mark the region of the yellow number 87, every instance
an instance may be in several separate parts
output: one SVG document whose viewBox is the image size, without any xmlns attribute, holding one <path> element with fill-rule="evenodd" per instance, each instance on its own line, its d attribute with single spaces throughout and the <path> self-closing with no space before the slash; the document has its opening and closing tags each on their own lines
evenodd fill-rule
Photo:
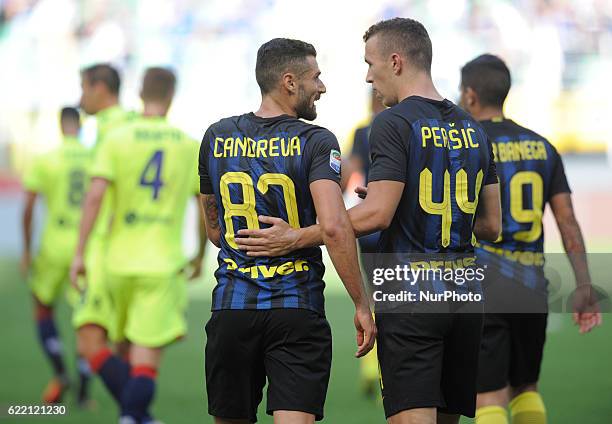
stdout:
<svg viewBox="0 0 612 424">
<path fill-rule="evenodd" d="M 258 215 L 255 206 L 255 193 L 253 181 L 250 175 L 244 172 L 227 172 L 220 178 L 220 191 L 224 212 L 224 219 L 226 228 L 225 239 L 232 248 L 237 249 L 238 247 L 235 241 L 235 232 L 232 217 L 245 217 L 248 229 L 260 229 Z M 287 212 L 288 222 L 291 227 L 296 228 L 300 228 L 294 182 L 286 175 L 278 173 L 267 173 L 260 176 L 257 185 L 257 190 L 263 194 L 267 193 L 270 186 L 275 185 L 280 186 L 283 192 L 284 201 Z M 230 197 L 229 184 L 240 184 L 243 192 L 243 203 L 233 203 Z"/>
</svg>

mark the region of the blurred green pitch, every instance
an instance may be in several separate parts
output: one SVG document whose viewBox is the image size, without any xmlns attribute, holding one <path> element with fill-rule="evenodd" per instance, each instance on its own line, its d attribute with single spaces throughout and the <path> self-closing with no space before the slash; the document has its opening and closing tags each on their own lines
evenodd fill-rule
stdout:
<svg viewBox="0 0 612 424">
<path fill-rule="evenodd" d="M 610 361 L 612 357 L 612 334 L 610 330 L 610 314 L 604 315 L 604 326 L 586 336 L 579 335 L 568 314 L 555 314 L 550 317 L 541 386 L 551 424 L 568 423 L 601 424 L 609 423 L 612 416 L 612 379 Z M 111 423 L 117 420 L 115 406 L 98 379 L 94 380 L 92 394 L 99 404 L 95 413 L 78 411 L 71 396 L 67 400 L 68 415 L 61 417 L 7 417 L 6 410 L 9 405 L 40 405 L 40 394 L 52 373 L 39 347 L 32 318 L 32 307 L 27 288 L 19 275 L 17 260 L 0 260 L 0 310 L 2 314 L 2 335 L 0 357 L 2 381 L 0 385 L 0 422 L 31 423 Z M 189 333 L 185 340 L 168 349 L 160 373 L 157 397 L 153 410 L 156 418 L 167 424 L 184 423 L 209 423 L 213 421 L 207 414 L 204 380 L 203 348 L 205 342 L 204 325 L 209 316 L 209 297 L 213 286 L 212 267 L 215 261 L 209 256 L 206 267 L 207 275 L 200 281 L 192 283 L 190 290 L 191 298 L 188 311 Z M 334 336 L 332 373 L 326 406 L 326 423 L 359 424 L 384 423 L 382 404 L 374 400 L 367 400 L 361 396 L 358 375 L 358 362 L 353 357 L 355 346 L 351 302 L 341 293 L 340 282 L 328 267 L 327 314 Z M 67 305 L 61 304 L 58 317 L 61 335 L 65 343 L 65 358 L 74 370 L 74 336 L 69 325 Z M 272 423 L 271 418 L 265 415 L 265 398 L 258 415 L 260 423 Z M 461 423 L 472 422 L 465 419 Z"/>
</svg>

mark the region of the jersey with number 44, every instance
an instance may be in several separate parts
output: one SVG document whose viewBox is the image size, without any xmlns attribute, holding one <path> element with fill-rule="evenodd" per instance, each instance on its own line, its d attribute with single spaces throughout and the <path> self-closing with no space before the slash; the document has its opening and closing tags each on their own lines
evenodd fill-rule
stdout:
<svg viewBox="0 0 612 424">
<path fill-rule="evenodd" d="M 383 252 L 422 253 L 470 253 L 474 251 L 473 224 L 480 194 L 484 185 L 498 182 L 490 144 L 483 129 L 471 116 L 448 100 L 439 101 L 415 96 L 411 96 L 394 106 L 380 113 L 373 121 L 370 137 L 372 160 L 369 181 L 388 180 L 404 183 L 404 191 L 390 227 L 383 232 L 379 244 L 379 250 Z"/>
<path fill-rule="evenodd" d="M 316 213 L 309 185 L 316 180 L 326 179 L 340 183 L 340 153 L 336 137 L 327 129 L 306 123 L 287 115 L 264 119 L 251 113 L 243 115 L 224 119 L 209 127 L 204 136 L 200 151 L 199 169 L 202 194 L 215 194 L 219 209 L 219 222 L 221 230 L 221 249 L 218 257 L 219 267 L 215 274 L 218 283 L 213 292 L 212 309 L 247 309 L 302 308 L 324 313 L 323 282 L 324 268 L 320 249 L 316 247 L 291 252 L 281 258 L 253 258 L 238 249 L 235 238 L 240 229 L 257 229 L 267 227 L 258 220 L 259 214 L 282 218 L 295 228 L 311 226 L 316 223 Z"/>
<path fill-rule="evenodd" d="M 86 148 L 74 137 L 65 137 L 62 144 L 54 150 L 36 159 L 31 167 L 26 173 L 23 184 L 26 190 L 38 193 L 44 197 L 46 208 L 46 218 L 39 253 L 50 261 L 62 264 L 69 264 L 75 251 L 81 215 L 82 202 L 87 189 L 87 171 L 91 162 L 91 152 Z"/>
<path fill-rule="evenodd" d="M 107 134 L 96 155 L 92 176 L 106 179 L 111 183 L 113 200 L 113 217 L 108 242 L 107 269 L 114 274 L 129 275 L 165 275 L 176 272 L 186 263 L 182 248 L 182 236 L 187 200 L 198 193 L 197 162 L 198 144 L 183 132 L 167 123 L 166 118 L 142 116 Z"/>
</svg>

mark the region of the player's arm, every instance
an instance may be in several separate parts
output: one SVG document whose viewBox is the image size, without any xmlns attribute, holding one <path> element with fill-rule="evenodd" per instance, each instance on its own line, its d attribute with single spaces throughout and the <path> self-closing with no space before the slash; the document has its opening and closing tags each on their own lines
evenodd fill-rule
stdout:
<svg viewBox="0 0 612 424">
<path fill-rule="evenodd" d="M 321 225 L 317 224 L 303 228 L 293 228 L 285 221 L 280 218 L 265 216 L 260 216 L 258 221 L 271 226 L 264 229 L 246 229 L 240 230 L 236 233 L 240 236 L 235 239 L 239 249 L 246 251 L 247 255 L 256 257 L 267 256 L 281 256 L 295 250 L 323 245 L 324 239 Z M 403 192 L 404 184 L 396 181 L 383 180 L 370 183 L 366 200 L 347 211 L 355 236 L 361 236 L 385 229 L 389 226 L 394 215 Z"/>
<path fill-rule="evenodd" d="M 23 250 L 23 252 L 20 267 L 22 273 L 24 277 L 28 274 L 31 262 L 31 244 L 33 229 L 32 231 L 33 217 L 33 213 L 37 197 L 37 193 L 33 191 L 27 190 L 25 193 L 25 198 L 22 219 Z"/>
<path fill-rule="evenodd" d="M 208 171 L 209 153 L 209 145 L 210 141 L 213 137 L 213 132 L 212 127 L 209 127 L 204 135 L 200 146 L 198 160 L 198 168 L 200 195 L 201 209 L 204 215 L 205 229 L 208 238 L 215 246 L 220 248 L 221 233 L 219 219 L 219 210 L 217 201 L 215 197 L 211 179 Z"/>
<path fill-rule="evenodd" d="M 200 195 L 196 195 L 195 198 L 196 198 L 198 214 L 198 233 L 199 239 L 198 250 L 196 256 L 190 261 L 190 265 L 192 270 L 189 276 L 190 280 L 198 278 L 201 274 L 202 267 L 202 263 L 205 255 L 207 240 L 208 240 L 206 229 L 205 215 L 203 209 L 202 205 L 200 201 Z"/>
<path fill-rule="evenodd" d="M 205 231 L 209 240 L 217 247 L 220 247 L 220 238 L 221 234 L 220 231 L 219 218 L 218 205 L 214 194 L 201 194 L 200 196 L 202 208 L 204 212 Z"/>
<path fill-rule="evenodd" d="M 501 211 L 499 183 L 485 185 L 481 190 L 475 215 L 473 232 L 478 240 L 494 241 L 498 238 L 501 231 Z"/>
<path fill-rule="evenodd" d="M 499 184 L 491 141 L 487 140 L 488 153 L 489 157 L 489 164 L 483 186 L 480 193 L 474 219 L 473 233 L 477 239 L 489 241 L 495 241 L 499 236 L 502 230 L 501 211 L 501 204 Z"/>
<path fill-rule="evenodd" d="M 361 203 L 350 209 L 348 213 L 355 235 L 359 236 L 368 234 L 387 228 L 392 220 L 403 193 L 407 168 L 407 158 L 406 143 L 401 133 L 409 133 L 408 129 L 401 130 L 390 114 L 382 113 L 373 122 L 370 137 L 372 160 L 367 198 Z M 266 218 L 264 222 L 272 224 L 272 227 L 262 230 L 242 230 L 237 234 L 250 237 L 237 241 L 239 248 L 247 251 L 249 256 L 278 256 L 292 250 L 320 245 L 322 241 L 321 228 L 317 225 L 301 229 L 292 229 L 279 218 Z"/>
<path fill-rule="evenodd" d="M 87 193 L 84 201 L 76 252 L 70 270 L 70 278 L 72 285 L 79 290 L 78 277 L 86 275 L 86 270 L 84 256 L 90 234 L 96 222 L 108 185 L 115 180 L 116 168 L 119 161 L 115 156 L 115 154 L 122 142 L 122 138 L 116 137 L 109 135 L 99 149 L 96 154 L 90 173 L 92 176 L 90 187 Z"/>
<path fill-rule="evenodd" d="M 84 254 L 89 237 L 97 219 L 104 196 L 109 182 L 107 179 L 99 177 L 92 178 L 90 187 L 85 199 L 83 209 L 76 252 L 71 266 L 70 275 L 71 282 L 75 288 L 79 288 L 78 281 L 78 276 L 84 276 L 86 272 L 84 260 Z"/>
<path fill-rule="evenodd" d="M 567 254 L 574 272 L 577 287 L 574 299 L 574 320 L 579 325 L 581 333 L 589 332 L 592 328 L 602 323 L 602 318 L 593 296 L 593 292 L 586 254 L 586 250 L 581 230 L 574 213 L 570 192 L 561 192 L 552 196 L 549 201 Z"/>
<path fill-rule="evenodd" d="M 357 357 L 363 356 L 373 347 L 376 334 L 376 329 L 372 319 L 371 313 L 365 292 L 357 255 L 355 236 L 343 202 L 340 186 L 335 181 L 324 179 L 313 181 L 310 185 L 310 189 L 320 225 L 320 232 L 334 266 L 355 306 L 355 324 L 357 331 L 357 339 L 358 349 L 356 353 Z"/>
<path fill-rule="evenodd" d="M 341 179 L 340 186 L 343 193 L 346 189 L 349 181 L 354 172 L 361 168 L 356 167 L 353 156 L 343 160 L 341 171 Z"/>
</svg>

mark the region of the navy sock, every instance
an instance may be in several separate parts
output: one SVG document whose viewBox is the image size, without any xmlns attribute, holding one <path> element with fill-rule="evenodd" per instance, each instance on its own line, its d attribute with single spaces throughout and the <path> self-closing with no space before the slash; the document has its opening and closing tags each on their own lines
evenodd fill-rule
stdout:
<svg viewBox="0 0 612 424">
<path fill-rule="evenodd" d="M 118 404 L 120 404 L 123 391 L 130 376 L 130 365 L 115 355 L 108 349 L 103 349 L 94 356 L 90 361 L 91 370 L 95 372 L 100 376 L 108 390 Z"/>
<path fill-rule="evenodd" d="M 144 366 L 139 366 L 132 369 L 131 376 L 125 387 L 121 400 L 121 416 L 131 418 L 138 422 L 146 421 L 151 419 L 149 409 L 154 397 L 155 389 L 155 384 L 156 370 L 150 367 Z"/>
<path fill-rule="evenodd" d="M 52 366 L 57 377 L 65 378 L 65 366 L 62 357 L 62 344 L 59 338 L 57 330 L 54 321 L 52 317 L 46 317 L 37 319 L 37 325 L 39 338 L 44 351 Z"/>
</svg>

